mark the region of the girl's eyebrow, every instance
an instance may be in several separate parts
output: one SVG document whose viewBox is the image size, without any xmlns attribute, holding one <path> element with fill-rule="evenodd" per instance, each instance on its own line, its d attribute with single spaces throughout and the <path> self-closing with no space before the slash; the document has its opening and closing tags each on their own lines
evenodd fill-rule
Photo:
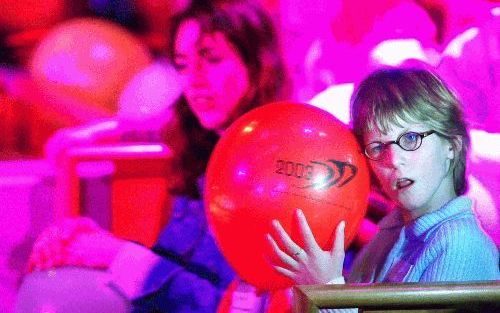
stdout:
<svg viewBox="0 0 500 313">
<path fill-rule="evenodd" d="M 198 52 L 200 55 L 204 55 L 209 53 L 213 51 L 214 49 L 215 48 L 211 47 L 204 46 L 202 47 L 198 50 Z"/>
<path fill-rule="evenodd" d="M 405 128 L 398 133 L 395 139 L 392 140 L 395 140 L 401 136 L 406 133 L 414 131 L 413 132 L 415 131 L 411 130 L 409 130 L 411 129 L 407 127 Z"/>
<path fill-rule="evenodd" d="M 218 48 L 217 44 L 214 42 L 208 41 L 210 42 L 204 42 L 198 45 L 198 49 L 199 53 L 205 52 L 204 53 L 212 51 L 219 49 Z"/>
<path fill-rule="evenodd" d="M 408 132 L 413 132 L 411 131 L 417 132 L 413 130 L 412 131 L 410 127 L 406 127 L 400 131 L 395 138 L 384 140 L 381 138 L 379 138 L 375 140 L 368 141 L 367 144 L 374 142 L 380 142 L 384 143 L 390 141 L 396 140 L 398 138 L 402 135 Z M 380 134 L 385 135 L 385 134 L 380 133 Z"/>
</svg>

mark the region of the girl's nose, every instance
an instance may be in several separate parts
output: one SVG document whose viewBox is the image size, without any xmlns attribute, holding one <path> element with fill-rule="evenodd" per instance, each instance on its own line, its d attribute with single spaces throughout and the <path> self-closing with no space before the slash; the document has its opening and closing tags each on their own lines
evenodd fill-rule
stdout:
<svg viewBox="0 0 500 313">
<path fill-rule="evenodd" d="M 207 73 L 205 68 L 201 62 L 196 62 L 198 63 L 194 64 L 189 73 L 188 82 L 191 86 L 197 87 L 202 86 L 207 83 Z"/>
<path fill-rule="evenodd" d="M 390 144 L 392 145 L 387 146 L 383 160 L 388 166 L 396 168 L 401 166 L 405 164 L 406 162 L 406 155 L 407 151 L 404 151 L 402 148 L 395 144 Z"/>
</svg>

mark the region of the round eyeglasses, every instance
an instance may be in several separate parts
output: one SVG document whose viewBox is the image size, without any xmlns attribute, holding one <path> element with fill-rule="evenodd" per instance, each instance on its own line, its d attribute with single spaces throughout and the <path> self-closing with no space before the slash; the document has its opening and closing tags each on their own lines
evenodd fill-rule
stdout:
<svg viewBox="0 0 500 313">
<path fill-rule="evenodd" d="M 364 152 L 367 157 L 372 160 L 381 160 L 385 156 L 388 145 L 395 144 L 401 148 L 406 151 L 415 151 L 421 146 L 423 138 L 424 138 L 436 132 L 437 131 L 432 130 L 424 132 L 409 132 L 401 134 L 396 140 L 392 141 L 383 142 L 379 141 L 372 142 L 366 145 L 364 149 Z"/>
</svg>

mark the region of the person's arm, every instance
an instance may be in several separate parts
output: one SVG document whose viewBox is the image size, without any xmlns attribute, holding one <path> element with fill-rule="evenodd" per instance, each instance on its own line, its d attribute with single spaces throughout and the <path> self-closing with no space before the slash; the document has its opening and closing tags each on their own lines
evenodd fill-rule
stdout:
<svg viewBox="0 0 500 313">
<path fill-rule="evenodd" d="M 221 254 L 205 223 L 204 212 L 201 200 L 197 201 L 186 197 L 177 197 L 173 206 L 170 220 L 162 232 L 152 251 L 137 245 L 130 245 L 117 256 L 110 269 L 115 274 L 114 282 L 116 289 L 128 294 L 133 303 L 135 312 L 215 312 L 223 293 L 234 277 L 234 273 Z M 133 264 L 128 260 L 134 259 Z"/>
<path fill-rule="evenodd" d="M 183 269 L 179 265 L 157 255 L 147 248 L 138 244 L 127 242 L 120 250 L 107 270 L 111 275 L 111 284 L 130 300 L 134 300 L 155 292 L 159 290 L 169 278 L 170 278 Z M 155 271 L 154 275 L 151 274 L 154 269 Z"/>
<path fill-rule="evenodd" d="M 81 218 L 66 219 L 47 228 L 37 239 L 32 250 L 29 261 L 29 271 L 38 271 L 67 266 L 76 266 L 105 269 L 111 274 L 109 284 L 131 300 L 156 291 L 171 277 L 177 272 L 183 270 L 181 266 L 165 258 L 161 258 L 148 249 L 140 245 L 126 241 L 101 228 L 92 219 L 80 217 Z"/>
</svg>

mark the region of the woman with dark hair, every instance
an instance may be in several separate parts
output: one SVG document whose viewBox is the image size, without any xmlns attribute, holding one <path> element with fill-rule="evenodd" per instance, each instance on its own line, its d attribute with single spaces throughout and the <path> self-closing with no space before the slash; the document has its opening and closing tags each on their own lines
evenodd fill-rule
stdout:
<svg viewBox="0 0 500 313">
<path fill-rule="evenodd" d="M 215 312 L 222 294 L 235 276 L 232 269 L 225 260 L 216 244 L 207 224 L 202 197 L 204 174 L 209 157 L 220 135 L 240 115 L 257 106 L 283 98 L 287 91 L 285 67 L 281 57 L 275 31 L 271 21 L 262 8 L 249 1 L 213 1 L 193 4 L 174 18 L 172 24 L 169 57 L 184 83 L 183 94 L 176 104 L 179 129 L 184 137 L 184 143 L 174 158 L 174 167 L 180 169 L 172 184 L 172 192 L 176 195 L 170 220 L 152 251 L 133 243 L 123 241 L 96 227 L 84 227 L 84 233 L 78 232 L 77 220 L 60 232 L 51 231 L 52 238 L 40 237 L 32 253 L 31 266 L 37 269 L 44 269 L 56 266 L 83 264 L 87 266 L 108 268 L 112 278 L 110 284 L 132 300 L 137 312 Z M 78 260 L 77 256 L 85 255 L 85 260 Z M 98 235 L 99 245 L 94 244 Z M 70 235 L 53 236 L 58 233 Z M 86 253 L 92 247 L 93 253 Z"/>
<path fill-rule="evenodd" d="M 192 86 L 187 82 L 185 96 L 180 98 L 176 105 L 176 109 L 182 131 L 189 138 L 182 152 L 176 155 L 176 159 L 183 173 L 183 182 L 186 186 L 179 186 L 175 189 L 182 193 L 196 194 L 197 190 L 186 190 L 196 186 L 194 182 L 204 171 L 210 154 L 221 132 L 242 114 L 262 104 L 285 98 L 289 91 L 287 87 L 287 77 L 284 63 L 279 52 L 279 45 L 275 30 L 271 20 L 263 10 L 256 5 L 245 1 L 196 1 L 183 12 L 173 18 L 169 42 L 171 43 L 168 56 L 181 75 L 187 75 L 190 69 L 186 67 L 187 56 L 179 56 L 175 46 L 181 36 L 179 32 L 187 21 L 196 21 L 202 34 L 216 38 L 214 35 L 218 33 L 223 35 L 238 55 L 248 75 L 249 83 L 241 99 L 229 100 L 230 89 L 222 89 L 219 98 L 226 98 L 227 116 L 214 128 L 206 122 L 203 112 L 197 113 L 197 108 L 193 104 L 199 97 L 197 86 Z M 207 50 L 195 52 L 200 55 L 205 63 L 219 63 L 218 57 L 213 51 Z M 220 79 L 215 72 L 210 84 L 215 85 Z M 227 102 L 233 102 L 238 104 L 234 106 Z"/>
</svg>

